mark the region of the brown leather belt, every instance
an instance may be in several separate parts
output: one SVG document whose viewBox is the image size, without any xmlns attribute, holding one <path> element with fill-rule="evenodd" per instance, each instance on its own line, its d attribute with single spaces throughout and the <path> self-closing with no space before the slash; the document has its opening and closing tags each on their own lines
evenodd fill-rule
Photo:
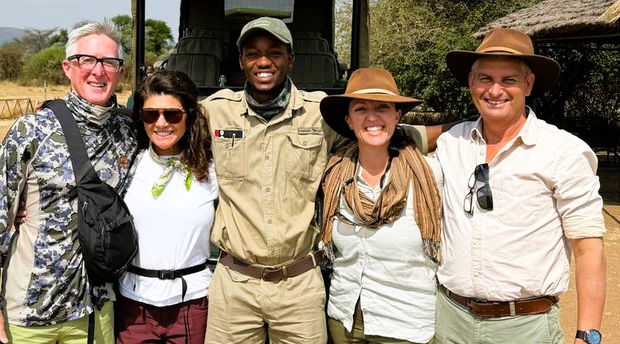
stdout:
<svg viewBox="0 0 620 344">
<path fill-rule="evenodd" d="M 486 318 L 520 315 L 528 315 L 545 313 L 549 311 L 552 305 L 559 301 L 558 296 L 543 296 L 530 299 L 526 299 L 514 301 L 489 301 L 461 296 L 452 292 L 442 285 L 438 287 L 448 298 L 467 309 L 479 317 Z"/>
<path fill-rule="evenodd" d="M 288 277 L 294 277 L 314 268 L 320 264 L 324 258 L 324 254 L 322 250 L 319 250 L 296 260 L 282 265 L 271 267 L 267 267 L 250 264 L 240 260 L 222 251 L 220 257 L 219 262 L 233 270 L 243 274 L 247 276 L 267 281 L 276 282 Z"/>
</svg>

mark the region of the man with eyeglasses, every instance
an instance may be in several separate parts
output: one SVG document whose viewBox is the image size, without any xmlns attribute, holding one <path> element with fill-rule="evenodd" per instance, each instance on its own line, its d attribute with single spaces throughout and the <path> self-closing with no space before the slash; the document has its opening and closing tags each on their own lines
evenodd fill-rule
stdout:
<svg viewBox="0 0 620 344">
<path fill-rule="evenodd" d="M 95 343 L 104 344 L 114 343 L 112 301 L 114 297 L 111 285 L 96 287 L 91 290 L 77 236 L 77 199 L 74 189 L 76 184 L 67 146 L 59 123 L 50 109 L 44 108 L 34 113 L 20 117 L 8 132 L 0 150 L 0 252 L 3 266 L 2 311 L 0 318 L 0 342 L 45 344 L 85 343 L 87 338 L 88 314 L 95 312 Z M 62 67 L 71 84 L 71 89 L 63 99 L 74 116 L 92 164 L 103 181 L 116 188 L 123 184 L 136 151 L 136 145 L 128 117 L 118 114 L 114 92 L 124 73 L 119 36 L 111 23 L 90 23 L 70 32 Z M 11 230 L 19 198 L 25 200 L 26 218 L 17 231 Z"/>
<path fill-rule="evenodd" d="M 534 54 L 533 44 L 527 34 L 511 29 L 493 29 L 485 37 L 476 51 L 451 51 L 446 58 L 449 69 L 463 85 L 468 85 L 472 100 L 481 117 L 476 121 L 461 123 L 439 137 L 436 154 L 444 174 L 443 202 L 444 222 L 442 237 L 442 262 L 438 270 L 439 291 L 437 307 L 436 343 L 564 343 L 559 318 L 558 295 L 568 290 L 571 250 L 575 259 L 578 304 L 577 343 L 599 344 L 601 339 L 600 328 L 605 295 L 605 263 L 602 238 L 605 231 L 602 213 L 602 199 L 598 193 L 599 183 L 596 173 L 597 159 L 591 149 L 580 139 L 539 119 L 525 101 L 527 96 L 538 95 L 551 88 L 559 74 L 560 65 L 552 59 Z"/>
</svg>

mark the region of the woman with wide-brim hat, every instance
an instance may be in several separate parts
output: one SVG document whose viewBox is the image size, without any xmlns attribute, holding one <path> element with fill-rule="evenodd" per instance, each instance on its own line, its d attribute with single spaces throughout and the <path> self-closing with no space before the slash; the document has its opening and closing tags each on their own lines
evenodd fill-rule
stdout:
<svg viewBox="0 0 620 344">
<path fill-rule="evenodd" d="M 345 94 L 325 97 L 320 104 L 322 116 L 332 129 L 354 141 L 335 155 L 328 163 L 322 183 L 324 195 L 323 218 L 323 244 L 333 263 L 334 271 L 329 292 L 328 310 L 330 333 L 334 343 L 428 343 L 434 336 L 435 302 L 435 275 L 440 234 L 440 200 L 433 170 L 414 143 L 396 127 L 402 114 L 422 101 L 400 95 L 392 75 L 384 69 L 366 68 L 352 73 Z"/>
</svg>

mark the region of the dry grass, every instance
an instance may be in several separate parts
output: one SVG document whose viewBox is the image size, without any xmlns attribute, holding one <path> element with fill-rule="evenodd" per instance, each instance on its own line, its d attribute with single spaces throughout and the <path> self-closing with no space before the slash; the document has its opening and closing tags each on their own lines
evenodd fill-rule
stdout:
<svg viewBox="0 0 620 344">
<path fill-rule="evenodd" d="M 2 107 L 6 105 L 12 109 L 15 107 L 15 101 L 10 101 L 8 102 L 2 101 L 8 99 L 29 99 L 33 106 L 35 106 L 48 99 L 63 98 L 66 93 L 69 89 L 68 85 L 59 85 L 45 87 L 25 86 L 21 86 L 13 82 L 4 81 L 0 81 L 0 111 L 2 111 Z M 14 119 L 20 115 L 19 113 L 13 114 L 15 118 L 7 119 L 6 114 L 2 113 L 0 116 L 0 138 L 4 138 L 5 133 L 10 127 L 14 121 Z M 118 100 L 120 104 L 125 105 L 131 93 L 131 89 L 117 94 Z M 22 107 L 28 101 L 21 102 Z"/>
<path fill-rule="evenodd" d="M 37 87 L 31 86 L 21 86 L 13 82 L 4 81 L 0 81 L 0 99 L 29 98 L 36 104 L 48 99 L 62 98 L 69 89 L 69 85 L 59 85 L 45 87 L 42 85 Z M 119 103 L 124 105 L 131 94 L 131 90 L 128 90 L 117 94 Z M 129 89 L 126 86 L 125 89 Z"/>
</svg>

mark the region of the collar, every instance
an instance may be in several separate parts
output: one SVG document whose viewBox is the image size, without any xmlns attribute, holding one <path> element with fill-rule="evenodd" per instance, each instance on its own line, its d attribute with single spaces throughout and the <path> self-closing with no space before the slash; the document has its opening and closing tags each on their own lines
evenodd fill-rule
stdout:
<svg viewBox="0 0 620 344">
<path fill-rule="evenodd" d="M 524 145 L 532 146 L 536 144 L 537 140 L 538 126 L 537 128 L 536 122 L 537 118 L 535 112 L 528 106 L 526 106 L 526 121 L 521 129 L 514 139 L 515 140 L 519 139 Z M 470 133 L 470 139 L 473 141 L 483 138 L 482 131 L 482 118 L 480 115 L 479 118 L 473 123 L 469 133 Z"/>
<path fill-rule="evenodd" d="M 302 94 L 296 87 L 294 83 L 289 79 L 291 83 L 291 93 L 290 97 L 289 102 L 285 108 L 283 113 L 275 116 L 269 123 L 271 125 L 280 122 L 293 116 L 293 112 L 298 110 L 303 107 L 304 103 Z M 242 100 L 241 105 L 239 108 L 239 115 L 251 115 L 255 116 L 260 117 L 260 116 L 250 111 L 245 96 L 242 96 Z M 236 93 L 243 95 L 245 90 Z"/>
</svg>

